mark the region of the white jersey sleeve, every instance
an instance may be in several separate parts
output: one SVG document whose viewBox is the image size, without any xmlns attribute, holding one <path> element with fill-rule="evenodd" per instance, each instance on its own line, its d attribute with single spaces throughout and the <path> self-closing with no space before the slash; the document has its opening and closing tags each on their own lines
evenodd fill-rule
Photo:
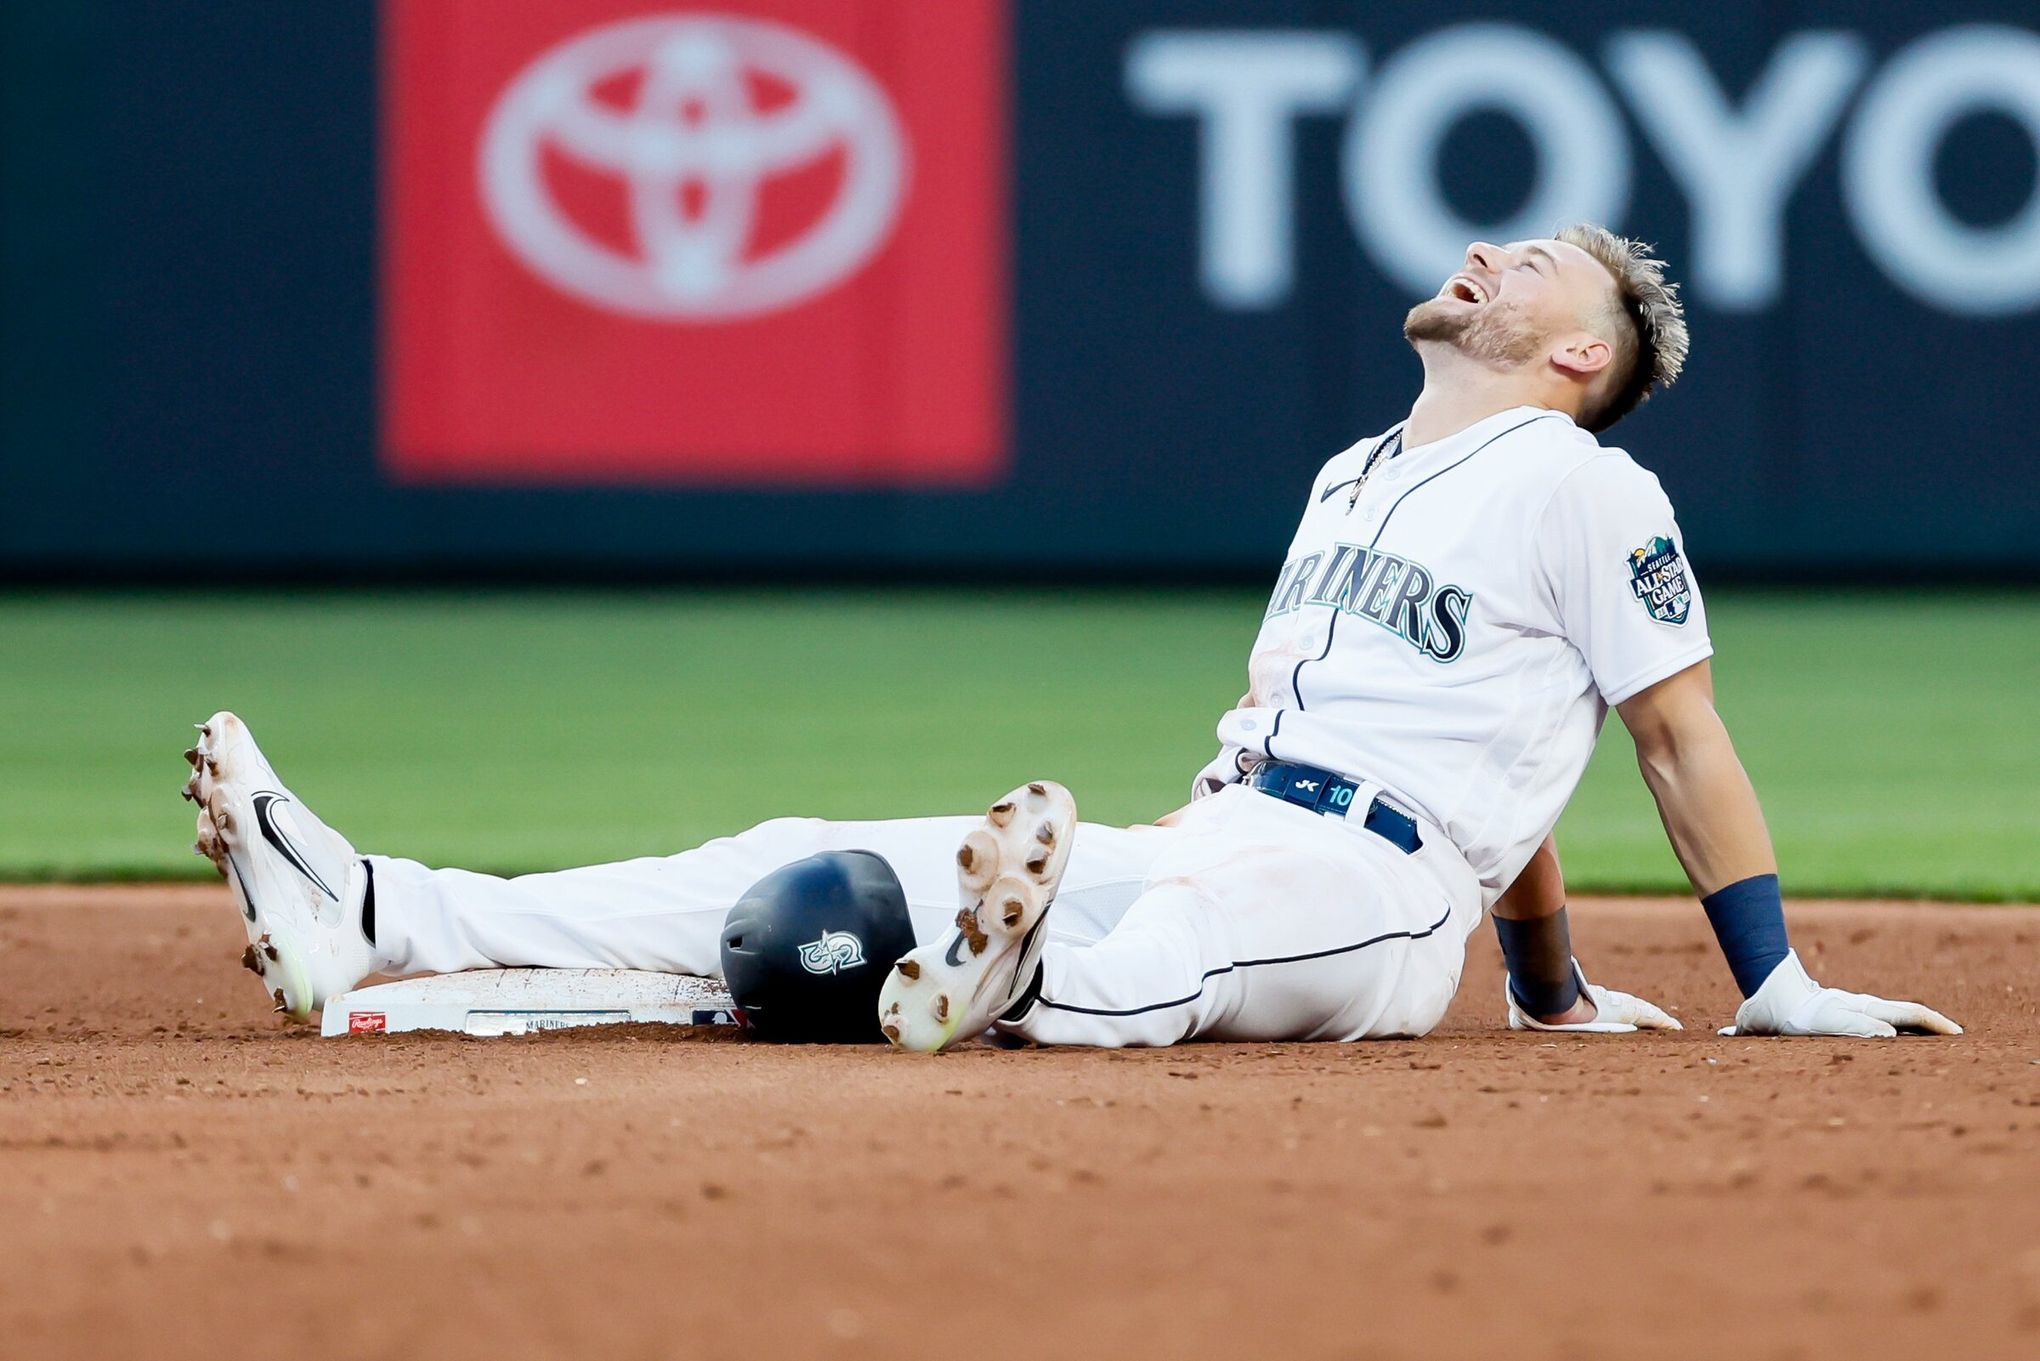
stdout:
<svg viewBox="0 0 2040 1361">
<path fill-rule="evenodd" d="M 1582 655 L 1603 701 L 1611 707 L 1713 654 L 1703 605 L 1670 504 L 1656 478 L 1619 450 L 1605 450 L 1584 462 L 1562 481 L 1545 507 L 1536 538 L 1539 567 L 1565 636 Z"/>
</svg>

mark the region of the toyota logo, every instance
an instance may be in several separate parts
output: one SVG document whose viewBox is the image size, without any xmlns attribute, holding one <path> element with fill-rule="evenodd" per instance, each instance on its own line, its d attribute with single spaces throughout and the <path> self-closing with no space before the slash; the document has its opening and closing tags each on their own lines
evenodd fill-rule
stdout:
<svg viewBox="0 0 2040 1361">
<path fill-rule="evenodd" d="M 899 214 L 907 173 L 907 151 L 899 120 L 880 85 L 850 57 L 804 34 L 779 24 L 725 16 L 639 18 L 591 30 L 544 53 L 510 83 L 491 113 L 482 139 L 479 169 L 483 202 L 498 233 L 525 265 L 555 288 L 600 307 L 646 319 L 715 323 L 756 316 L 799 304 L 850 278 L 884 244 Z M 842 164 L 834 196 L 812 223 L 778 241 L 760 232 L 761 200 L 768 184 L 836 155 Z M 552 156 L 621 183 L 624 227 L 600 235 L 564 209 L 546 168 Z"/>
</svg>

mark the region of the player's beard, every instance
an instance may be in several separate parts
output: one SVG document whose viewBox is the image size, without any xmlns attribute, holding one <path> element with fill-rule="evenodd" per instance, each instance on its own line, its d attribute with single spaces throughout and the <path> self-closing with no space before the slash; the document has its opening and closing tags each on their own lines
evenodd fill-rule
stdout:
<svg viewBox="0 0 2040 1361">
<path fill-rule="evenodd" d="M 1495 367 L 1512 368 L 1531 362 L 1542 349 L 1542 337 L 1506 307 L 1494 302 L 1470 311 L 1451 300 L 1433 297 L 1412 307 L 1406 316 L 1403 331 L 1409 343 L 1432 342 L 1447 344 L 1475 360 Z"/>
</svg>

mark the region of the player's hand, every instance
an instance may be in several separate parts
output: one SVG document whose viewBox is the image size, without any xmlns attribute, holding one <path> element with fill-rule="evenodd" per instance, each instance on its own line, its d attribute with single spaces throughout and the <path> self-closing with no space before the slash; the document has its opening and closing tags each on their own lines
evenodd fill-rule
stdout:
<svg viewBox="0 0 2040 1361">
<path fill-rule="evenodd" d="M 1725 1035 L 1831 1036 L 1892 1037 L 1902 1032 L 1954 1035 L 1963 1033 L 1959 1024 L 1921 1004 L 1821 987 L 1810 978 L 1794 950 L 1777 966 L 1762 985 L 1737 1011 L 1735 1024 L 1720 1031 Z"/>
<path fill-rule="evenodd" d="M 1634 1032 L 1638 1030 L 1682 1030 L 1681 1023 L 1648 1000 L 1588 982 L 1575 959 L 1574 965 L 1583 996 L 1592 1005 L 1593 1017 L 1567 1022 L 1547 1022 L 1528 1015 L 1518 1006 L 1513 988 L 1505 977 L 1505 997 L 1507 1004 L 1509 1029 L 1516 1030 L 1611 1034 Z"/>
</svg>

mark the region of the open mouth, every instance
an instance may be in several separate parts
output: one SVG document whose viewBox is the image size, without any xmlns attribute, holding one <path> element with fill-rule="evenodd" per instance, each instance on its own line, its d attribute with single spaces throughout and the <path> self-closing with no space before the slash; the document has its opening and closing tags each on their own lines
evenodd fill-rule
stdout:
<svg viewBox="0 0 2040 1361">
<path fill-rule="evenodd" d="M 1454 275 L 1447 283 L 1444 291 L 1446 295 L 1464 302 L 1481 305 L 1489 300 L 1489 295 L 1483 286 L 1468 276 L 1464 275 Z"/>
</svg>

